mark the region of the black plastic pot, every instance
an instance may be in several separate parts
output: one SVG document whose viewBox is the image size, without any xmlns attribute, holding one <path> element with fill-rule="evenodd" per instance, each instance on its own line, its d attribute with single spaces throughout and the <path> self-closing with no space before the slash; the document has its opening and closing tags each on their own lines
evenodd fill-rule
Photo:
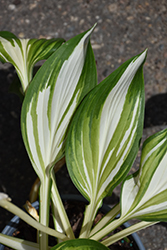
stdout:
<svg viewBox="0 0 167 250">
<path fill-rule="evenodd" d="M 14 216 L 9 223 L 3 230 L 2 233 L 7 235 L 12 236 L 15 230 L 17 229 L 20 219 L 18 216 Z M 136 249 L 137 250 L 145 250 L 145 248 L 142 243 L 137 233 L 134 233 L 131 235 L 130 236 L 132 240 L 133 238 L 134 246 Z M 65 201 L 75 201 L 88 202 L 82 196 L 78 195 L 62 195 L 62 199 Z M 103 205 L 101 209 L 102 213 L 104 213 L 104 214 L 110 211 L 110 207 L 104 204 Z M 38 209 L 39 205 L 38 201 L 37 201 L 32 204 L 36 209 Z M 130 226 L 130 224 L 126 222 L 122 225 L 126 228 Z M 4 245 L 0 244 L 0 250 L 4 250 Z"/>
</svg>

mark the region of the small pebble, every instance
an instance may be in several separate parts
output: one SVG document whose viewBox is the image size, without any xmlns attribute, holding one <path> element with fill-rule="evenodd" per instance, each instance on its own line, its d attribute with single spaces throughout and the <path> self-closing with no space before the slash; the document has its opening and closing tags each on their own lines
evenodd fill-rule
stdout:
<svg viewBox="0 0 167 250">
<path fill-rule="evenodd" d="M 70 18 L 72 22 L 77 22 L 78 21 L 78 17 L 72 16 L 70 17 L 72 18 Z"/>
<path fill-rule="evenodd" d="M 30 20 L 29 19 L 25 19 L 25 23 L 29 24 L 30 22 Z"/>
<path fill-rule="evenodd" d="M 151 20 L 151 19 L 148 15 L 147 17 L 146 15 L 145 20 Z"/>
<path fill-rule="evenodd" d="M 128 16 L 127 19 L 129 21 L 133 20 L 135 18 L 132 16 Z"/>
<path fill-rule="evenodd" d="M 13 10 L 17 7 L 13 4 L 10 4 L 8 7 L 9 10 Z"/>
<path fill-rule="evenodd" d="M 101 49 L 104 45 L 105 44 L 92 44 L 92 48 L 96 50 L 97 49 Z"/>
<path fill-rule="evenodd" d="M 36 8 L 37 4 L 35 1 L 34 3 L 33 3 L 29 5 L 29 9 L 31 10 L 35 8 Z"/>
<path fill-rule="evenodd" d="M 117 4 L 113 3 L 114 4 L 110 4 L 108 7 L 109 12 L 113 13 L 116 12 L 117 12 L 117 8 L 118 8 Z"/>
<path fill-rule="evenodd" d="M 83 19 L 81 19 L 79 23 L 79 25 L 80 25 L 84 24 L 85 20 Z"/>
<path fill-rule="evenodd" d="M 24 38 L 25 36 L 26 35 L 22 32 L 21 33 L 20 32 L 18 36 L 20 37 L 18 38 Z"/>
<path fill-rule="evenodd" d="M 62 5 L 58 4 L 57 7 L 60 11 L 62 9 Z"/>
</svg>

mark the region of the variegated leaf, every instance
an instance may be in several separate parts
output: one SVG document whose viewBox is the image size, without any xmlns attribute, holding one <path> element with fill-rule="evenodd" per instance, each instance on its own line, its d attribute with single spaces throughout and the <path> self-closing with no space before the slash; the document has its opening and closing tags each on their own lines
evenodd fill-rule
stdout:
<svg viewBox="0 0 167 250">
<path fill-rule="evenodd" d="M 141 160 L 140 169 L 137 173 L 128 177 L 126 181 L 124 182 L 122 190 L 121 208 L 121 217 L 125 216 L 138 218 L 142 220 L 151 221 L 167 221 L 167 129 L 166 129 L 148 138 L 143 145 Z"/>
<path fill-rule="evenodd" d="M 64 155 L 64 144 L 66 137 L 66 133 L 72 116 L 83 97 L 88 92 L 97 84 L 96 67 L 93 52 L 89 40 L 91 34 L 94 27 L 92 29 L 77 36 L 62 45 L 43 65 L 39 70 L 33 79 L 27 92 L 23 103 L 21 119 L 22 133 L 25 145 L 32 163 L 38 176 L 41 178 L 44 173 L 56 162 Z"/>
<path fill-rule="evenodd" d="M 90 92 L 83 101 L 77 111 L 71 124 L 67 139 L 66 148 L 66 156 L 67 166 L 71 177 L 75 185 L 86 198 L 93 203 L 100 204 L 102 198 L 111 193 L 115 186 L 125 177 L 131 166 L 137 153 L 142 132 L 144 105 L 144 90 L 142 66 L 146 56 L 146 50 L 143 53 L 129 60 L 120 67 Z"/>
<path fill-rule="evenodd" d="M 72 240 L 69 240 L 61 243 L 51 248 L 50 250 L 71 250 L 69 249 L 74 250 L 109 250 L 109 248 L 108 248 L 99 242 L 93 240 L 87 239 L 76 239 Z"/>
<path fill-rule="evenodd" d="M 36 62 L 40 61 L 41 60 L 46 59 L 56 50 L 57 50 L 64 41 L 65 40 L 60 38 L 56 39 L 19 39 L 13 34 L 9 32 L 5 31 L 1 31 L 0 34 L 0 59 L 3 63 L 8 62 L 12 64 L 15 68 L 20 79 L 24 93 L 27 88 L 32 78 L 33 68 Z"/>
</svg>

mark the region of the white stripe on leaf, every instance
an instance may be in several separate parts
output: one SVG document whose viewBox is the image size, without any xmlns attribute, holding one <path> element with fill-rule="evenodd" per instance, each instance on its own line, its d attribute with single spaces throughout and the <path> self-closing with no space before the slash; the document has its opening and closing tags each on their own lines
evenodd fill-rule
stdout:
<svg viewBox="0 0 167 250">
<path fill-rule="evenodd" d="M 48 104 L 50 93 L 50 86 L 46 87 L 48 88 L 42 90 L 42 92 L 40 91 L 38 95 L 37 106 L 36 111 L 38 120 L 37 124 L 38 128 L 39 145 L 36 146 L 39 146 L 41 151 L 41 155 L 43 156 L 43 159 L 45 159 L 44 164 L 46 167 L 49 163 L 49 158 L 50 158 L 48 154 L 48 147 L 49 149 L 51 145 L 49 145 L 50 133 L 48 117 L 47 113 L 48 109 Z"/>
<path fill-rule="evenodd" d="M 100 128 L 99 151 L 99 161 L 97 176 L 101 171 L 103 174 L 107 164 L 106 162 L 102 167 L 103 158 L 106 153 L 108 147 L 112 140 L 113 136 L 116 131 L 118 124 L 121 119 L 122 112 L 124 112 L 124 108 L 127 92 L 128 94 L 129 87 L 139 67 L 142 63 L 146 55 L 146 51 L 140 55 L 137 59 L 132 61 L 127 68 L 121 77 L 118 82 L 109 94 L 103 108 L 100 120 Z M 108 185 L 119 171 L 122 165 L 129 150 L 131 149 L 134 137 L 137 130 L 137 121 L 135 125 L 135 120 L 138 115 L 140 102 L 139 97 L 137 97 L 133 112 L 132 120 L 129 124 L 129 128 L 126 131 L 123 138 L 120 142 L 120 146 L 116 154 L 119 160 L 115 167 L 111 172 L 106 178 L 101 187 L 98 197 L 102 196 L 102 192 L 106 189 Z M 119 154 L 126 142 L 127 146 L 120 157 Z M 111 159 L 111 152 L 114 152 L 113 148 L 109 154 Z M 99 184 L 99 180 L 97 177 L 98 182 Z M 109 158 L 106 160 L 109 161 Z"/>
<path fill-rule="evenodd" d="M 55 126 L 55 124 L 59 124 L 59 123 L 67 108 L 69 104 L 69 100 L 71 100 L 73 96 L 77 86 L 79 79 L 81 75 L 84 64 L 85 59 L 85 55 L 87 47 L 87 42 L 85 45 L 85 35 L 81 40 L 68 59 L 64 62 L 57 78 L 53 96 L 54 96 L 52 103 L 52 113 L 54 113 L 54 116 L 51 116 L 51 129 L 52 131 Z M 55 107 L 60 107 L 58 111 L 55 117 Z M 86 37 L 89 37 L 92 31 L 92 28 L 86 35 Z M 77 101 L 75 101 L 75 105 L 77 105 Z M 78 94 L 77 92 L 76 96 L 76 98 Z M 61 103 L 61 106 L 58 104 Z"/>
<path fill-rule="evenodd" d="M 83 177 L 83 180 L 85 184 L 85 186 L 87 190 L 86 192 L 88 196 L 91 196 L 92 194 L 93 189 L 92 191 L 92 185 L 90 177 L 88 171 L 85 160 L 85 157 L 83 147 L 82 148 L 82 152 L 83 162 L 82 160 L 83 164 L 83 168 L 85 176 L 85 180 Z M 92 168 L 92 178 L 94 175 L 93 169 Z M 80 168 L 79 169 L 80 171 Z"/>
<path fill-rule="evenodd" d="M 94 86 L 95 82 L 87 82 L 82 80 L 82 87 L 78 87 L 80 78 L 84 67 L 88 41 L 94 27 L 86 33 L 80 35 L 80 40 L 72 40 L 63 45 L 57 53 L 52 55 L 40 69 L 31 83 L 28 89 L 23 103 L 22 116 L 22 122 L 23 138 L 33 165 L 40 178 L 42 178 L 43 172 L 51 167 L 64 153 L 64 143 L 68 126 L 80 100 L 80 96 L 85 88 L 88 92 Z M 63 50 L 65 60 L 63 61 L 61 54 Z M 90 71 L 85 71 L 84 74 L 90 74 Z M 93 58 L 91 58 L 91 59 L 93 63 Z M 88 86 L 84 85 L 88 84 Z"/>
<path fill-rule="evenodd" d="M 139 96 L 136 101 L 136 102 L 133 113 L 132 119 L 129 127 L 127 131 L 126 131 L 124 136 L 120 144 L 120 146 L 117 152 L 117 155 L 115 156 L 118 156 L 124 145 L 127 141 L 131 133 L 132 133 L 132 135 L 129 142 L 127 143 L 130 144 L 131 144 L 131 140 L 133 139 L 134 134 L 137 129 L 136 125 L 133 130 L 133 128 L 136 116 L 138 111 L 139 103 L 140 99 L 139 101 Z M 127 152 L 128 148 L 128 146 L 126 150 Z"/>
<path fill-rule="evenodd" d="M 121 195 L 122 199 L 121 204 L 121 215 L 122 217 L 129 213 L 130 213 L 130 209 L 134 201 L 137 194 L 138 194 L 139 188 L 139 187 L 136 182 L 136 178 L 132 178 L 127 180 L 126 180 L 123 186 L 122 192 Z"/>
<path fill-rule="evenodd" d="M 112 75 L 92 90 L 86 97 L 78 109 L 74 117 L 70 130 L 67 141 L 66 153 L 67 165 L 71 178 L 83 195 L 88 194 L 86 197 L 89 201 L 94 197 L 99 205 L 101 200 L 112 188 L 112 184 L 119 182 L 131 165 L 126 164 L 122 172 L 121 168 L 128 156 L 129 157 L 134 158 L 134 151 L 137 151 L 139 145 L 138 142 L 138 138 L 142 132 L 140 126 L 143 119 L 143 87 L 142 68 L 141 68 L 146 56 L 146 51 L 134 59 L 132 59 L 117 70 L 114 76 Z M 135 84 L 137 84 L 138 93 L 135 88 Z M 87 187 L 87 192 L 81 189 Z M 138 81 L 134 80 L 137 74 Z M 120 171 L 120 177 L 116 176 Z M 125 114 L 129 115 L 127 118 Z M 87 185 L 84 184 L 86 180 Z M 131 86 L 131 91 L 129 90 Z"/>
<path fill-rule="evenodd" d="M 50 139 L 51 137 L 50 146 L 51 144 L 50 150 L 51 148 L 50 155 L 50 162 L 53 162 L 55 159 L 55 155 L 57 155 L 62 147 L 66 138 L 65 137 L 67 128 L 69 124 L 71 118 L 77 106 L 77 98 L 79 94 L 79 92 L 78 91 L 68 111 L 65 111 L 65 113 L 61 113 L 58 109 L 56 110 L 56 105 L 52 113 L 52 117 L 54 118 L 55 111 L 56 111 L 59 113 L 60 117 L 57 117 L 57 122 L 54 123 L 54 127 L 52 123 L 52 125 Z M 64 118 L 61 116 L 65 115 L 65 117 Z M 70 103 L 70 99 L 67 98 L 69 101 Z M 59 104 L 58 108 L 60 106 L 60 102 Z M 62 121 L 60 120 L 62 119 Z M 61 121 L 61 124 L 60 122 Z"/>
<path fill-rule="evenodd" d="M 100 146 L 99 157 L 99 164 L 101 164 L 101 161 L 111 140 L 119 122 L 125 101 L 126 95 L 128 91 L 130 85 L 135 75 L 137 70 L 144 60 L 146 56 L 146 51 L 144 51 L 136 60 L 134 59 L 129 65 L 115 86 L 110 93 L 103 107 L 103 110 L 101 115 L 100 130 L 100 137 L 99 142 Z M 112 129 L 110 129 L 111 124 L 112 125 Z"/>
<path fill-rule="evenodd" d="M 127 144 L 125 149 L 123 152 L 123 153 L 119 159 L 119 160 L 115 167 L 107 178 L 105 182 L 103 183 L 103 187 L 102 189 L 104 190 L 109 182 L 109 180 L 111 181 L 118 172 L 120 168 L 124 161 L 124 159 L 126 155 L 130 149 L 135 134 L 137 130 L 137 125 L 136 123 L 134 128 L 134 121 L 136 117 L 137 113 L 137 111 L 139 103 L 139 97 L 136 102 L 132 118 L 132 120 L 128 129 L 125 133 L 125 134 L 121 142 L 120 141 L 120 146 L 116 154 L 116 157 L 118 157 L 120 152 L 122 149 L 125 143 Z M 114 149 L 112 149 L 109 154 L 104 166 L 103 165 L 102 171 L 100 177 L 101 178 L 104 171 L 106 167 Z M 130 140 L 129 138 L 130 135 Z M 127 141 L 128 139 L 128 143 Z"/>
<path fill-rule="evenodd" d="M 149 199 L 153 197 L 151 196 L 155 196 L 161 192 L 167 189 L 167 151 L 166 153 L 161 161 L 157 167 L 150 181 L 147 189 L 143 197 L 141 202 L 147 202 L 148 200 Z M 165 142 L 167 145 L 167 138 L 165 141 L 165 139 L 161 142 L 163 142 L 163 144 L 161 143 L 160 142 L 158 146 L 160 147 L 164 145 Z M 141 182 L 140 186 L 144 180 L 141 181 L 139 178 L 139 183 Z M 156 158 L 154 158 L 154 161 L 156 161 Z M 158 148 L 158 147 L 156 148 L 157 150 Z M 151 166 L 150 167 L 151 169 Z M 146 179 L 146 176 L 145 177 Z"/>
<path fill-rule="evenodd" d="M 27 76 L 26 59 L 26 55 L 27 57 L 26 51 L 27 45 L 29 41 L 29 39 L 22 39 L 20 40 L 21 46 L 21 48 L 18 44 L 15 39 L 11 39 L 13 40 L 10 42 L 5 39 L 1 37 L 0 36 L 0 41 L 3 47 L 3 48 L 7 54 L 6 56 L 4 55 L 0 52 L 0 55 L 4 58 L 6 62 L 9 62 L 13 64 L 16 69 L 21 80 L 24 85 L 23 87 L 24 91 L 27 84 L 28 84 L 27 80 Z"/>
<path fill-rule="evenodd" d="M 63 39 L 48 39 L 50 40 L 42 39 L 19 39 L 13 34 L 9 32 L 2 32 L 4 31 L 0 32 L 0 43 L 1 45 L 0 56 L 3 60 L 1 61 L 11 63 L 15 68 L 20 79 L 24 93 L 27 88 L 29 84 L 32 79 L 33 68 L 36 62 L 37 62 L 43 59 L 47 59 L 64 41 Z"/>
<path fill-rule="evenodd" d="M 167 183 L 166 179 L 167 173 L 167 129 L 162 131 L 147 139 L 143 147 L 141 159 L 141 164 L 139 172 L 136 176 L 127 179 L 123 185 L 122 192 L 122 205 L 121 216 L 141 217 L 141 218 L 147 215 L 155 221 L 154 215 L 149 215 L 149 213 L 153 214 L 159 212 L 159 216 L 161 216 L 161 211 L 166 210 L 167 212 L 166 194 L 167 196 Z M 157 219 L 160 220 L 160 217 Z"/>
<path fill-rule="evenodd" d="M 29 146 L 31 150 L 31 154 L 29 154 L 29 156 L 34 167 L 36 172 L 39 177 L 40 179 L 41 177 L 42 166 L 39 170 L 39 167 L 36 166 L 41 166 L 38 155 L 36 147 L 35 138 L 34 132 L 33 123 L 31 112 L 32 106 L 32 101 L 29 106 L 29 109 L 27 113 L 26 122 L 26 126 L 27 138 L 29 145 Z"/>
<path fill-rule="evenodd" d="M 147 215 L 159 212 L 166 210 L 167 212 L 167 201 L 165 201 L 161 203 L 156 205 L 148 206 L 147 208 L 143 209 L 139 209 L 139 211 L 135 212 L 135 217 L 141 217 L 141 219 L 143 215 Z"/>
</svg>

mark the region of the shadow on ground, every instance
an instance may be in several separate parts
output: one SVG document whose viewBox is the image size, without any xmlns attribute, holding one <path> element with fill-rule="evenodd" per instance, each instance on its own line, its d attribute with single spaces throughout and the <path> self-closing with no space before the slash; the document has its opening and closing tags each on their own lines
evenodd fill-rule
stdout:
<svg viewBox="0 0 167 250">
<path fill-rule="evenodd" d="M 145 111 L 145 120 L 144 127 L 146 128 L 154 126 L 165 125 L 167 125 L 167 93 L 163 93 L 165 94 L 160 94 L 153 96 L 146 102 Z"/>
<path fill-rule="evenodd" d="M 28 197 L 30 188 L 36 177 L 36 175 L 32 168 L 25 149 L 22 139 L 20 128 L 20 119 L 21 103 L 19 98 L 15 94 L 9 93 L 9 87 L 15 75 L 15 71 L 12 67 L 8 67 L 5 69 L 0 71 L 0 191 L 6 192 L 12 199 L 13 202 L 21 207 Z M 0 208 L 0 232 L 4 225 L 13 215 L 9 214 L 5 209 Z"/>
</svg>

